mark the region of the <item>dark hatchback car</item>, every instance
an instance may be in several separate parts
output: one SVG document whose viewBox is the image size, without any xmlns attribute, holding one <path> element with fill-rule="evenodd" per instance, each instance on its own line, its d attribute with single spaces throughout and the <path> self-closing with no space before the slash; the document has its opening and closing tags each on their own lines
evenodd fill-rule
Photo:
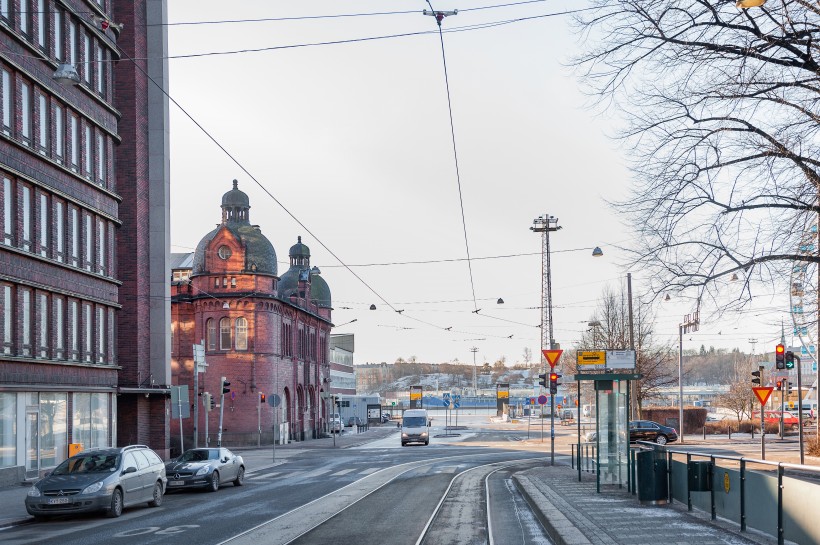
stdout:
<svg viewBox="0 0 820 545">
<path fill-rule="evenodd" d="M 236 486 L 242 486 L 244 482 L 245 468 L 243 458 L 233 453 L 227 448 L 198 448 L 185 451 L 181 456 L 167 463 L 165 467 L 168 478 L 168 490 L 188 488 L 206 488 L 211 491 L 217 491 L 221 483 L 230 481 Z"/>
<path fill-rule="evenodd" d="M 31 487 L 25 499 L 27 513 L 39 518 L 55 515 L 103 511 L 112 518 L 122 515 L 123 508 L 142 503 L 155 507 L 162 504 L 166 483 L 165 467 L 161 459 L 153 450 L 143 445 L 133 445 L 124 447 L 87 450 L 67 459 Z"/>
</svg>

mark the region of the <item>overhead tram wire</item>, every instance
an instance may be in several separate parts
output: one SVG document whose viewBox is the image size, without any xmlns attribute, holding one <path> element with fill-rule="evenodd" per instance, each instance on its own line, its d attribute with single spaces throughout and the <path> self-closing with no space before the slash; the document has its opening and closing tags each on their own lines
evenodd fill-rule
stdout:
<svg viewBox="0 0 820 545">
<path fill-rule="evenodd" d="M 442 29 L 442 20 L 449 14 L 446 12 L 437 12 L 432 6 L 430 0 L 425 1 L 430 8 L 431 14 L 436 20 L 440 40 L 446 91 L 453 152 L 461 216 L 470 283 L 474 305 L 474 311 L 477 315 L 479 311 L 476 299 L 475 292 L 475 288 L 466 223 L 464 208 L 463 196 L 455 134 L 452 108 L 452 104 L 446 58 Z"/>
</svg>

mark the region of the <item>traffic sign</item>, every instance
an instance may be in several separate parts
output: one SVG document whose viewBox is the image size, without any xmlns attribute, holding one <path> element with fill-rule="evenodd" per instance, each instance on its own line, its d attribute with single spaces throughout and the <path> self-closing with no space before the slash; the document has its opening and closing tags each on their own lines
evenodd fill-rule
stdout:
<svg viewBox="0 0 820 545">
<path fill-rule="evenodd" d="M 540 395 L 537 399 L 538 404 L 540 405 L 544 405 L 546 404 L 548 399 L 547 396 L 544 395 Z"/>
<path fill-rule="evenodd" d="M 585 369 L 589 367 L 601 369 L 605 367 L 606 363 L 606 351 L 577 351 L 577 363 L 580 369 Z"/>
<path fill-rule="evenodd" d="M 556 365 L 559 359 L 562 354 L 563 350 L 558 349 L 554 350 L 544 349 L 542 352 L 545 358 L 551 367 L 552 369 Z"/>
<path fill-rule="evenodd" d="M 278 407 L 281 401 L 281 399 L 279 395 L 275 394 L 271 394 L 267 396 L 267 402 L 273 407 Z"/>
<path fill-rule="evenodd" d="M 454 408 L 456 409 L 460 408 L 460 401 L 456 400 L 453 405 Z"/>
<path fill-rule="evenodd" d="M 771 394 L 774 388 L 771 387 L 753 387 L 752 389 L 757 397 L 760 401 L 762 405 L 765 405 Z"/>
</svg>

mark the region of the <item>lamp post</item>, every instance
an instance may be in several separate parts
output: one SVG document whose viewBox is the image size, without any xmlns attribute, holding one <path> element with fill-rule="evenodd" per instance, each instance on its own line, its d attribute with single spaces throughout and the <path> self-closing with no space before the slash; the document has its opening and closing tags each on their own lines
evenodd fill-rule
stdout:
<svg viewBox="0 0 820 545">
<path fill-rule="evenodd" d="M 478 398 L 477 389 L 477 375 L 476 358 L 476 354 L 479 348 L 475 347 L 470 348 L 470 352 L 472 352 L 473 356 L 474 369 L 473 370 L 473 382 L 474 396 Z"/>
</svg>

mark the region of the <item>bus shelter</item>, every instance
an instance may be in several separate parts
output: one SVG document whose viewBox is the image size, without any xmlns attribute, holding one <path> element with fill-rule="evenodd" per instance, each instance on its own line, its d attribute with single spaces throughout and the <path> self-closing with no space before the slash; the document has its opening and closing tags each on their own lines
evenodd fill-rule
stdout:
<svg viewBox="0 0 820 545">
<path fill-rule="evenodd" d="M 587 448 L 592 443 L 592 452 L 585 448 L 587 459 L 596 475 L 596 491 L 600 492 L 601 483 L 630 486 L 632 471 L 629 453 L 629 416 L 631 412 L 631 394 L 632 382 L 643 377 L 638 373 L 618 373 L 606 372 L 593 374 L 576 374 L 574 378 L 578 387 L 578 406 L 582 407 L 581 388 L 582 382 L 590 381 L 594 382 L 595 412 L 595 431 L 590 440 L 583 443 Z M 582 468 L 582 442 L 581 421 L 579 417 L 577 427 L 577 458 L 578 480 L 581 480 Z M 588 462 L 585 467 L 591 467 Z"/>
</svg>

